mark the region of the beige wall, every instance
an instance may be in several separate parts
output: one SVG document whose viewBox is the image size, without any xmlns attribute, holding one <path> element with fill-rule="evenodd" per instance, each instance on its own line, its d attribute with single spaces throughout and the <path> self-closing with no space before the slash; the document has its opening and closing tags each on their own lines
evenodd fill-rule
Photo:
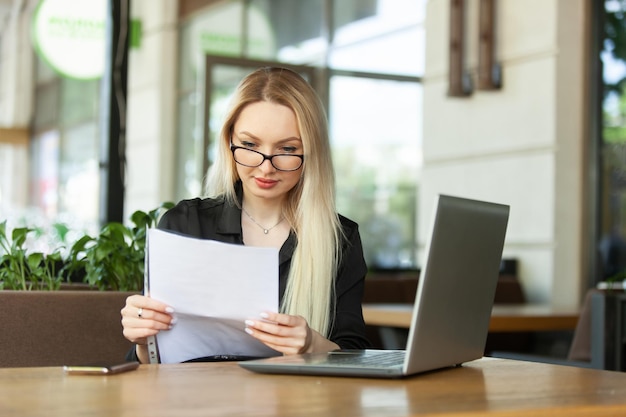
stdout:
<svg viewBox="0 0 626 417">
<path fill-rule="evenodd" d="M 161 203 L 172 199 L 175 176 L 174 172 L 176 142 L 175 131 L 176 109 L 177 25 L 178 0 L 132 0 L 131 5 L 131 17 L 142 21 L 142 34 L 140 47 L 131 49 L 129 53 L 127 132 L 127 184 L 124 210 L 128 217 L 136 210 L 151 210 Z"/>
<path fill-rule="evenodd" d="M 583 151 L 586 142 L 584 97 L 585 73 L 584 49 L 586 4 L 585 0 L 501 0 L 497 2 L 497 59 L 502 66 L 503 88 L 496 91 L 475 91 L 468 98 L 452 98 L 447 96 L 449 0 L 429 0 L 426 25 L 427 41 L 426 71 L 424 83 L 424 169 L 420 193 L 419 214 L 420 243 L 424 244 L 426 225 L 435 194 L 444 193 L 494 201 L 512 205 L 504 256 L 519 258 L 519 274 L 529 301 L 574 305 L 579 302 L 584 260 L 582 219 L 584 182 Z M 473 75 L 475 86 L 478 46 L 478 0 L 467 0 L 467 68 Z"/>
<path fill-rule="evenodd" d="M 0 127 L 17 128 L 23 128 L 28 127 L 32 113 L 33 97 L 33 56 L 30 44 L 30 20 L 32 11 L 36 4 L 37 0 L 22 0 L 12 3 L 8 13 L 0 23 Z"/>
<path fill-rule="evenodd" d="M 10 213 L 18 211 L 27 205 L 28 195 L 28 127 L 32 115 L 33 95 L 33 57 L 30 47 L 30 14 L 36 3 L 36 0 L 21 0 L 5 6 L 4 13 L 0 18 L 0 183 L 0 213 Z"/>
</svg>

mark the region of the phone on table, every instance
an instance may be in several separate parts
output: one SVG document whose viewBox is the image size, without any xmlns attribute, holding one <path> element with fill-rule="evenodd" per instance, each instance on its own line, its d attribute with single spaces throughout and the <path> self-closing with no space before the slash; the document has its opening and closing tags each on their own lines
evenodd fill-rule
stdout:
<svg viewBox="0 0 626 417">
<path fill-rule="evenodd" d="M 138 368 L 140 362 L 134 361 L 115 364 L 81 365 L 67 365 L 63 367 L 65 373 L 73 375 L 112 375 L 134 370 Z"/>
</svg>

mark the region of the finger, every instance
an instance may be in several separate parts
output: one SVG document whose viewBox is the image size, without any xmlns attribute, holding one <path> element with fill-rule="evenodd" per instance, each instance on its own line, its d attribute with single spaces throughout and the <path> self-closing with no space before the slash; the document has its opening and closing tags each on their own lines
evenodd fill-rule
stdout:
<svg viewBox="0 0 626 417">
<path fill-rule="evenodd" d="M 147 337 L 156 335 L 159 331 L 155 329 L 141 328 L 124 328 L 123 333 L 124 337 L 133 343 L 144 345 L 147 343 Z"/>
<path fill-rule="evenodd" d="M 255 330 L 261 332 L 281 337 L 287 337 L 296 338 L 306 336 L 306 323 L 303 319 L 303 323 L 298 326 L 293 326 L 283 325 L 271 322 L 264 321 L 246 320 L 245 323 L 247 327 Z"/>
<path fill-rule="evenodd" d="M 245 331 L 260 341 L 269 346 L 284 353 L 300 353 L 307 349 L 311 338 L 311 332 L 305 319 L 298 316 L 290 316 L 293 318 L 289 322 L 297 323 L 297 326 L 293 327 L 286 326 L 261 320 L 262 321 L 246 320 L 245 322 L 246 326 Z"/>
<path fill-rule="evenodd" d="M 149 297 L 141 295 L 133 295 L 128 297 L 126 302 L 126 306 L 140 308 L 148 309 L 164 313 L 172 313 L 175 311 L 171 306 Z"/>
<path fill-rule="evenodd" d="M 126 306 L 121 310 L 122 324 L 125 327 L 132 327 L 136 328 L 149 327 L 160 329 L 165 329 L 175 323 L 175 318 L 170 314 L 166 314 L 144 308 L 141 311 L 141 316 L 139 316 L 140 309 Z"/>
<path fill-rule="evenodd" d="M 175 320 L 170 323 L 146 319 L 142 319 L 131 317 L 123 317 L 121 321 L 123 329 L 123 335 L 131 342 L 139 344 L 147 344 L 146 338 L 149 336 L 153 336 L 157 334 L 161 331 L 171 329 Z"/>
<path fill-rule="evenodd" d="M 144 317 L 140 318 L 133 316 L 122 316 L 121 324 L 124 328 L 135 329 L 145 329 L 166 330 L 171 329 L 176 322 L 175 318 L 167 315 L 163 315 L 157 314 L 155 319 L 146 318 L 144 313 Z M 152 315 L 152 311 L 147 311 L 150 312 Z"/>
<path fill-rule="evenodd" d="M 306 321 L 300 316 L 295 316 L 273 312 L 266 311 L 261 313 L 260 316 L 264 321 L 276 323 L 284 326 L 288 326 L 292 327 L 298 325 L 300 321 Z"/>
<path fill-rule="evenodd" d="M 256 339 L 273 349 L 284 354 L 294 354 L 299 353 L 304 346 L 304 340 L 297 338 L 293 338 L 281 337 L 248 328 L 246 328 L 246 332 Z"/>
<path fill-rule="evenodd" d="M 127 298 L 126 304 L 121 311 L 122 318 L 131 318 L 148 319 L 168 324 L 172 324 L 173 320 L 173 308 L 156 300 L 140 295 L 134 295 Z M 145 323 L 139 326 L 145 325 Z"/>
<path fill-rule="evenodd" d="M 294 347 L 275 345 L 273 345 L 269 343 L 265 343 L 265 345 L 274 350 L 283 354 L 284 355 L 292 355 L 299 354 L 300 352 L 299 348 Z"/>
</svg>

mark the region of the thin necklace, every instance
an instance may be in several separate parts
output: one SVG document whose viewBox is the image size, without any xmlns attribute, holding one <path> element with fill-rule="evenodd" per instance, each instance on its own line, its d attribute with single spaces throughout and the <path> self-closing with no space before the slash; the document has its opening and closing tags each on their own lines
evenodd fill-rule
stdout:
<svg viewBox="0 0 626 417">
<path fill-rule="evenodd" d="M 274 225 L 272 227 L 266 228 L 259 223 L 242 207 L 243 212 L 249 217 L 251 221 L 261 228 L 266 235 L 274 228 L 280 224 L 284 219 L 285 218 L 281 216 L 280 220 Z"/>
</svg>

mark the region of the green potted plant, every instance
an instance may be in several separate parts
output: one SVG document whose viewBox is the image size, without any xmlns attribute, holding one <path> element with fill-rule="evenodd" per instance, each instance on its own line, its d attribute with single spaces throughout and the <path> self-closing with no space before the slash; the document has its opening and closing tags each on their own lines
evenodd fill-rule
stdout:
<svg viewBox="0 0 626 417">
<path fill-rule="evenodd" d="M 101 290 L 130 291 L 139 291 L 143 289 L 144 275 L 145 245 L 147 230 L 151 227 L 155 226 L 162 213 L 172 207 L 174 203 L 166 202 L 148 213 L 141 211 L 134 212 L 130 218 L 134 226 L 128 227 L 120 223 L 114 222 L 106 224 L 95 238 L 87 235 L 83 236 L 73 244 L 70 250 L 65 269 L 70 276 L 76 273 L 84 273 L 83 281 L 88 284 Z"/>
<path fill-rule="evenodd" d="M 159 216 L 174 204 L 166 202 L 148 213 L 137 211 L 131 217 L 132 227 L 114 222 L 105 224 L 96 237 L 85 235 L 68 247 L 58 246 L 49 253 L 29 252 L 26 247 L 27 236 L 38 233 L 35 228 L 24 227 L 8 232 L 6 220 L 0 223 L 0 290 L 0 354 L 0 367 L 31 366 L 55 366 L 69 364 L 83 364 L 112 361 L 122 361 L 132 344 L 124 338 L 120 321 L 120 312 L 128 296 L 141 292 L 143 283 L 146 231 L 157 223 Z M 75 291 L 86 288 L 91 291 Z"/>
<path fill-rule="evenodd" d="M 37 231 L 33 228 L 26 227 L 14 228 L 9 239 L 7 228 L 7 222 L 0 222 L 0 249 L 2 253 L 0 260 L 0 289 L 31 290 L 57 290 L 61 287 L 62 278 L 60 265 L 62 258 L 59 247 L 51 253 L 47 254 L 40 252 L 29 253 L 25 246 L 28 235 Z"/>
<path fill-rule="evenodd" d="M 87 284 L 94 289 L 120 291 L 141 291 L 143 286 L 146 232 L 149 228 L 155 226 L 161 214 L 173 206 L 172 202 L 166 202 L 150 212 L 137 211 L 133 213 L 130 219 L 133 225 L 127 226 L 118 222 L 111 222 L 103 226 L 97 236 L 84 235 L 70 246 L 66 257 L 62 254 L 64 247 L 54 247 L 51 253 L 29 252 L 26 246 L 28 234 L 38 234 L 38 228 L 26 227 L 15 228 L 9 235 L 6 221 L 0 222 L 0 289 L 19 290 L 60 290 L 63 284 L 81 282 Z"/>
</svg>

